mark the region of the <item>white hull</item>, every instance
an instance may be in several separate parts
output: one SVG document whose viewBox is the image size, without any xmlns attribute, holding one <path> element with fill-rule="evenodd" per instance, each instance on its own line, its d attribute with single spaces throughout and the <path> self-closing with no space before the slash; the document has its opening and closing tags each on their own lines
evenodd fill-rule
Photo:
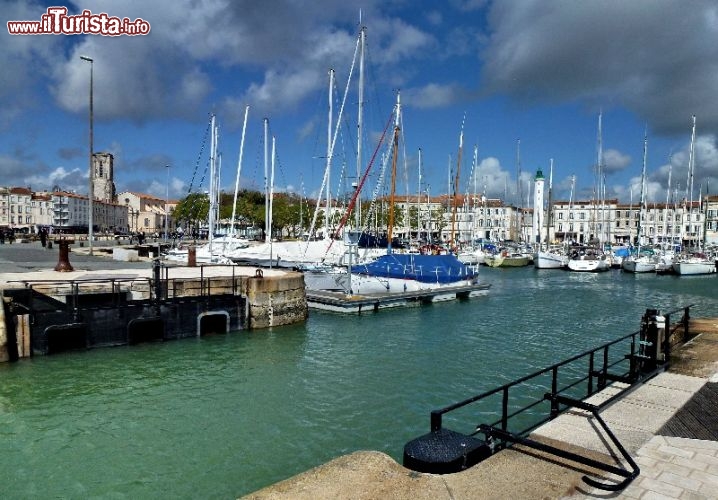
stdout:
<svg viewBox="0 0 718 500">
<path fill-rule="evenodd" d="M 560 269 L 566 267 L 568 263 L 568 257 L 564 255 L 556 253 L 539 251 L 534 256 L 534 267 L 540 269 Z"/>
<path fill-rule="evenodd" d="M 715 262 L 708 260 L 690 260 L 686 261 L 673 262 L 673 269 L 677 275 L 696 275 L 711 274 L 716 272 L 716 266 Z"/>
<path fill-rule="evenodd" d="M 462 280 L 446 284 L 421 282 L 411 279 L 390 278 L 370 276 L 362 274 L 352 274 L 350 278 L 345 269 L 338 268 L 334 270 L 318 271 L 304 271 L 306 289 L 314 290 L 340 291 L 355 294 L 390 293 L 425 290 L 430 290 L 476 284 L 471 280 Z"/>
<path fill-rule="evenodd" d="M 623 260 L 622 265 L 622 269 L 627 272 L 636 273 L 640 273 L 655 272 L 657 267 L 657 263 L 653 259 L 640 257 L 635 259 L 631 258 L 627 258 Z"/>
<path fill-rule="evenodd" d="M 571 259 L 568 263 L 568 269 L 577 272 L 597 272 L 608 271 L 610 268 L 608 261 L 604 259 Z"/>
<path fill-rule="evenodd" d="M 319 240 L 317 241 L 291 241 L 264 243 L 237 250 L 224 254 L 229 258 L 238 263 L 247 263 L 257 265 L 265 265 L 271 261 L 273 266 L 282 267 L 293 267 L 308 264 L 324 263 L 330 265 L 349 265 L 348 247 L 343 241 L 337 240 L 333 241 L 330 249 L 330 240 Z M 375 258 L 380 255 L 386 253 L 386 249 L 367 249 L 359 248 L 356 254 L 356 247 L 353 247 L 354 253 L 351 257 L 351 263 L 355 264 Z"/>
</svg>

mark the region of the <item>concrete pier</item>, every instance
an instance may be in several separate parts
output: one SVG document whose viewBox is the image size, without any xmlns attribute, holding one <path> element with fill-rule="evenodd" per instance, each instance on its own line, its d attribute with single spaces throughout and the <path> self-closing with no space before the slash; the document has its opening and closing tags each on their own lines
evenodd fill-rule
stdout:
<svg viewBox="0 0 718 500">
<path fill-rule="evenodd" d="M 159 265 L 151 258 L 143 257 L 138 261 L 119 261 L 112 259 L 113 252 L 97 252 L 99 257 L 88 256 L 80 249 L 64 256 L 73 269 L 54 270 L 58 252 L 44 249 L 34 244 L 0 248 L 0 263 L 3 269 L 17 271 L 0 273 L 0 294 L 5 302 L 0 318 L 0 362 L 53 350 L 52 337 L 63 338 L 72 345 L 71 337 L 78 337 L 77 343 L 80 348 L 84 339 L 92 346 L 132 343 L 142 339 L 141 330 L 152 330 L 161 338 L 177 338 L 201 334 L 213 322 L 221 322 L 220 329 L 228 330 L 265 328 L 303 322 L 307 317 L 307 304 L 302 273 L 283 270 L 265 270 L 236 266 L 208 266 L 192 267 Z M 37 307 L 31 322 L 28 307 Z"/>
</svg>

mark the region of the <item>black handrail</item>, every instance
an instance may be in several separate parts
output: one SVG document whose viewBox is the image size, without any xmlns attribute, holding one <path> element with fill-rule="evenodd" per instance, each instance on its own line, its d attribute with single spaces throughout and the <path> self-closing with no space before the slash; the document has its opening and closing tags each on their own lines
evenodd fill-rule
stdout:
<svg viewBox="0 0 718 500">
<path fill-rule="evenodd" d="M 437 410 L 431 411 L 431 431 L 436 431 L 442 428 L 442 416 L 445 414 L 499 393 L 503 391 L 502 404 L 502 417 L 500 421 L 503 427 L 508 419 L 515 416 L 537 405 L 533 403 L 510 414 L 508 412 L 508 390 L 513 387 L 551 372 L 552 388 L 552 393 L 559 394 L 584 382 L 588 382 L 586 398 L 605 388 L 606 379 L 609 375 L 609 369 L 614 368 L 627 360 L 633 360 L 635 356 L 635 348 L 640 331 L 636 331 L 605 343 L 595 348 L 581 353 L 488 391 Z M 568 385 L 558 388 L 558 377 L 560 368 L 587 357 L 589 358 L 589 372 L 586 376 L 575 381 Z M 684 312 L 681 322 L 684 326 L 685 332 L 688 332 L 688 321 L 690 308 L 696 304 L 690 304 L 663 314 L 666 318 L 666 334 L 664 340 L 670 346 L 670 337 L 672 333 L 668 328 L 668 320 L 670 316 L 680 311 Z M 614 363 L 609 363 L 609 348 L 619 344 L 629 339 L 631 340 L 629 353 Z M 602 361 L 600 369 L 595 369 L 595 353 L 602 353 Z M 598 377 L 599 381 L 598 387 L 594 388 L 593 377 Z M 553 415 L 543 422 L 547 421 L 557 415 Z M 631 367 L 626 372 L 630 373 Z"/>
<path fill-rule="evenodd" d="M 584 481 L 594 487 L 614 491 L 622 489 L 640 473 L 639 468 L 599 415 L 600 410 L 637 387 L 637 382 L 643 382 L 666 368 L 670 353 L 671 339 L 677 328 L 671 329 L 671 317 L 682 310 L 683 314 L 678 324 L 682 324 L 686 338 L 689 334 L 690 309 L 694 303 L 663 314 L 665 325 L 662 349 L 664 359 L 651 359 L 655 364 L 644 364 L 646 356 L 636 349 L 640 336 L 646 333 L 643 329 L 623 336 L 616 339 L 486 392 L 431 412 L 431 432 L 439 432 L 442 428 L 443 415 L 501 393 L 501 418 L 491 423 L 477 425 L 471 435 L 484 433 L 490 445 L 492 452 L 506 447 L 508 443 L 520 443 L 589 465 L 599 465 L 599 469 L 620 475 L 625 480 L 616 484 L 606 484 L 584 476 Z M 536 442 L 526 437 L 533 430 L 557 416 L 570 407 L 578 407 L 591 412 L 629 465 L 631 470 L 595 463 L 586 457 L 564 452 L 553 447 Z M 536 400 L 511 411 L 509 407 L 509 394 L 511 389 L 521 384 L 551 374 L 551 390 Z M 564 396 L 566 392 L 577 387 L 583 383 L 587 383 L 584 399 L 605 388 L 607 382 L 620 381 L 628 383 L 628 387 L 598 405 L 590 405 L 579 399 Z M 513 432 L 509 430 L 509 421 L 549 400 L 550 410 L 547 415 L 523 429 Z M 588 361 L 588 373 L 560 387 L 559 382 L 560 369 L 583 359 Z M 612 363 L 609 354 L 609 349 L 630 340 L 629 352 Z M 626 361 L 630 364 L 624 373 L 615 374 L 610 372 Z M 596 355 L 602 360 L 597 362 Z"/>
</svg>

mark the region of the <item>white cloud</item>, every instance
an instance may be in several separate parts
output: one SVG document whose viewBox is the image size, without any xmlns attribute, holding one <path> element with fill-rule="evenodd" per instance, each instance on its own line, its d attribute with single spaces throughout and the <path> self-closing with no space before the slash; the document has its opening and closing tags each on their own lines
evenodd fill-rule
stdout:
<svg viewBox="0 0 718 500">
<path fill-rule="evenodd" d="M 421 88 L 408 89 L 402 93 L 402 97 L 406 96 L 404 101 L 407 105 L 418 108 L 429 108 L 444 107 L 457 102 L 461 102 L 469 92 L 456 84 L 449 84 L 443 85 L 435 83 L 431 83 Z"/>
<path fill-rule="evenodd" d="M 624 170 L 631 162 L 631 156 L 624 154 L 617 150 L 613 149 L 608 149 L 603 152 L 603 156 L 604 172 L 608 175 Z"/>
<path fill-rule="evenodd" d="M 57 186 L 66 191 L 75 192 L 86 195 L 88 191 L 88 173 L 84 169 L 76 168 L 68 170 L 61 166 L 51 171 L 49 175 L 32 175 L 25 177 L 23 185 L 31 186 L 33 190 L 37 191 L 44 190 L 50 190 Z"/>
<path fill-rule="evenodd" d="M 716 6 L 714 0 L 694 0 L 690 4 L 668 0 L 648 0 L 585 2 L 557 0 L 494 1 L 490 15 L 491 38 L 483 53 L 485 64 L 483 75 L 486 85 L 494 91 L 538 101 L 582 100 L 591 104 L 621 104 L 648 120 L 654 130 L 663 133 L 684 132 L 687 115 L 700 112 L 699 121 L 709 130 L 718 131 L 718 102 L 713 93 L 718 86 L 718 23 L 711 21 L 716 19 Z"/>
</svg>

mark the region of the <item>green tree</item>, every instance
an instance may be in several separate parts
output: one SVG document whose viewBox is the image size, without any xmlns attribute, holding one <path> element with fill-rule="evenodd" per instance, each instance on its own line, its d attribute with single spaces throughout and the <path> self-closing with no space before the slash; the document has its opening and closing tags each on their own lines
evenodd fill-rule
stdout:
<svg viewBox="0 0 718 500">
<path fill-rule="evenodd" d="M 178 221 L 178 225 L 198 225 L 203 221 L 207 220 L 209 209 L 208 195 L 200 193 L 191 193 L 178 203 L 173 213 L 174 218 Z"/>
</svg>

